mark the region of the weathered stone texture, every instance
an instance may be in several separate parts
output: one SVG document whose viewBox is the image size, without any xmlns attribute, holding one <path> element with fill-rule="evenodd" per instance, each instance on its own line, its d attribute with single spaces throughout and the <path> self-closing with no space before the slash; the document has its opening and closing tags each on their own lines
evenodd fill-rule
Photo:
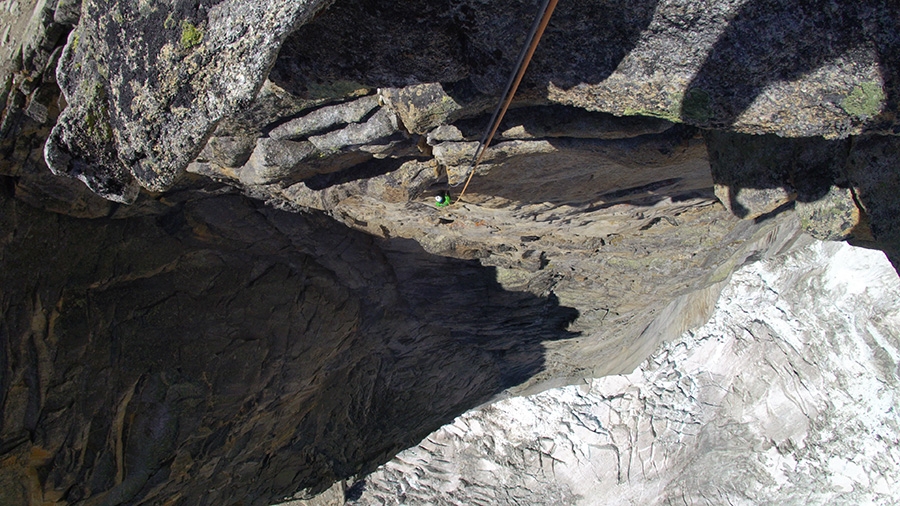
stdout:
<svg viewBox="0 0 900 506">
<path fill-rule="evenodd" d="M 84 181 L 94 191 L 113 200 L 129 203 L 135 200 L 140 187 L 159 192 L 172 186 L 187 164 L 197 156 L 219 121 L 249 105 L 257 93 L 285 36 L 327 4 L 317 0 L 306 2 L 273 2 L 264 3 L 220 2 L 128 3 L 96 1 L 83 2 L 81 22 L 70 36 L 60 62 L 59 82 L 68 104 L 46 145 L 48 166 L 57 174 L 66 174 Z"/>
<path fill-rule="evenodd" d="M 367 477 L 337 485 L 347 489 L 337 502 L 324 495 L 311 501 L 291 501 L 290 506 L 341 504 L 345 497 L 354 499 L 353 504 L 575 504 L 582 505 L 759 504 L 894 504 L 900 457 L 895 443 L 900 434 L 900 417 L 896 411 L 900 341 L 896 327 L 900 313 L 900 279 L 881 254 L 834 243 L 817 243 L 796 248 L 788 254 L 739 269 L 725 288 L 710 322 L 665 344 L 631 374 L 601 378 L 531 396 L 508 399 L 466 413 L 399 455 Z"/>
<path fill-rule="evenodd" d="M 416 134 L 489 108 L 512 66 L 534 6 L 529 2 L 416 2 L 374 7 L 363 1 L 342 1 L 292 34 L 278 54 L 281 43 L 290 32 L 327 3 L 323 1 L 285 5 L 273 0 L 270 4 L 239 5 L 228 2 L 147 6 L 85 2 L 83 17 L 62 54 L 59 80 L 69 105 L 48 144 L 47 155 L 51 169 L 83 179 L 99 193 L 118 201 L 132 202 L 140 186 L 156 192 L 168 188 L 203 147 L 216 124 L 249 105 L 273 62 L 272 80 L 290 92 L 311 101 L 341 99 L 352 94 L 384 87 L 386 97 L 410 93 L 396 108 L 407 130 Z M 840 138 L 862 133 L 893 133 L 896 122 L 900 31 L 889 2 L 831 1 L 826 8 L 814 2 L 760 1 L 719 1 L 708 5 L 694 2 L 648 1 L 624 3 L 569 2 L 558 9 L 528 74 L 521 95 L 521 103 L 555 103 L 623 115 L 642 115 L 747 133 Z M 72 20 L 62 6 L 61 19 Z"/>
<path fill-rule="evenodd" d="M 43 502 L 221 504 L 242 497 L 246 504 L 270 504 L 305 487 L 316 491 L 335 479 L 365 472 L 465 410 L 535 375 L 545 364 L 543 341 L 576 336 L 563 327 L 578 314 L 553 298 L 507 291 L 496 282 L 495 268 L 429 255 L 408 240 L 378 241 L 319 216 L 298 216 L 261 207 L 233 194 L 178 202 L 176 193 L 165 200 L 171 207 L 161 214 L 117 220 L 82 221 L 36 211 L 3 197 L 0 260 L 9 267 L 0 274 L 3 354 L 0 485 L 4 504 L 39 504 Z"/>
<path fill-rule="evenodd" d="M 572 0 L 559 5 L 516 99 L 461 200 L 476 145 L 531 23 L 537 0 L 234 2 L 86 2 L 77 10 L 70 1 L 36 3 L 13 16 L 17 55 L 0 84 L 0 376 L 0 503 L 169 504 L 261 504 L 338 485 L 331 495 L 398 500 L 379 485 L 367 492 L 353 482 L 458 415 L 497 396 L 521 395 L 634 371 L 660 372 L 643 390 L 658 403 L 641 413 L 628 388 L 602 398 L 626 412 L 660 415 L 639 425 L 576 423 L 565 413 L 570 439 L 599 430 L 596 469 L 572 482 L 627 481 L 645 455 L 648 423 L 662 441 L 710 447 L 744 463 L 721 441 L 736 434 L 706 422 L 702 439 L 682 415 L 708 421 L 740 414 L 707 405 L 731 398 L 734 409 L 762 409 L 769 371 L 741 370 L 733 357 L 705 368 L 643 361 L 661 348 L 691 362 L 722 343 L 679 335 L 706 322 L 724 285 L 740 266 L 777 258 L 812 239 L 845 240 L 885 250 L 898 265 L 898 24 L 892 2 L 744 0 L 603 2 Z M 465 502 L 577 502 L 578 491 L 541 473 L 570 457 L 541 438 L 505 455 L 533 471 L 527 484 L 500 468 L 497 489 L 463 486 Z M 716 454 L 699 451 L 667 489 L 633 482 L 639 502 L 678 495 L 702 500 L 718 487 Z M 736 318 L 740 329 L 760 330 L 745 318 L 779 309 L 780 284 Z M 776 357 L 775 332 L 733 341 L 753 349 L 743 358 Z M 832 425 L 810 424 L 806 440 L 825 443 Z M 740 381 L 711 381 L 706 373 L 725 364 Z M 783 362 L 827 390 L 790 351 Z M 857 366 L 822 361 L 839 378 L 852 378 Z M 417 479 L 444 488 L 442 463 Z M 757 481 L 726 497 L 759 499 Z M 882 485 L 873 477 L 858 499 L 877 498 Z M 828 334 L 835 349 L 865 350 Z M 665 463 L 689 455 L 667 445 Z M 433 198 L 447 194 L 455 204 L 436 209 Z M 877 456 L 857 465 L 874 469 L 885 462 Z M 774 446 L 797 461 L 810 455 Z M 818 494 L 816 479 L 795 485 Z M 778 425 L 766 437 L 784 443 Z M 789 277 L 797 264 L 780 260 Z M 691 398 L 681 388 L 705 387 Z"/>
<path fill-rule="evenodd" d="M 757 134 L 770 133 L 793 137 L 815 136 L 839 137 L 866 132 L 890 133 L 895 129 L 898 100 L 900 29 L 890 1 L 862 2 L 847 1 L 813 2 L 780 0 L 658 1 L 633 2 L 565 2 L 557 8 L 523 84 L 522 99 L 554 102 L 623 115 L 649 115 L 704 126 Z M 415 2 L 375 7 L 362 0 L 342 2 L 289 37 L 271 76 L 289 91 L 316 96 L 337 82 L 372 87 L 400 87 L 415 83 L 442 82 L 445 95 L 460 107 L 500 93 L 539 2 Z M 335 54 L 330 47 L 352 42 L 353 50 Z M 403 30 L 394 30 L 391 23 L 398 18 L 409 20 Z"/>
</svg>

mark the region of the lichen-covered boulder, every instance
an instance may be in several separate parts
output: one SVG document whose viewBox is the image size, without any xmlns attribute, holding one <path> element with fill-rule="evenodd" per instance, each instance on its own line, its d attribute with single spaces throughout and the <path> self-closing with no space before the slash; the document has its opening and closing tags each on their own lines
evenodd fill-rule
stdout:
<svg viewBox="0 0 900 506">
<path fill-rule="evenodd" d="M 263 82 L 285 36 L 327 4 L 326 0 L 245 2 L 221 1 L 145 3 L 92 0 L 83 3 L 80 24 L 70 35 L 59 66 L 58 79 L 68 105 L 47 142 L 45 151 L 48 164 L 54 172 L 80 178 L 94 191 L 110 199 L 126 203 L 135 200 L 140 187 L 153 191 L 167 190 L 201 150 L 219 121 L 251 103 Z"/>
</svg>

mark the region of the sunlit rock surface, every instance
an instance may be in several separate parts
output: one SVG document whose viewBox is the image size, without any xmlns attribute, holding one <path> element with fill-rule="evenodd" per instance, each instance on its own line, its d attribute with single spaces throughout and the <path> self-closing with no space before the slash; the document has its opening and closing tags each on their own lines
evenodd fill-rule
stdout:
<svg viewBox="0 0 900 506">
<path fill-rule="evenodd" d="M 656 396 L 653 421 L 628 414 L 620 424 L 568 421 L 565 438 L 579 440 L 595 429 L 607 438 L 568 456 L 555 435 L 530 446 L 532 453 L 484 454 L 476 467 L 497 486 L 460 502 L 573 502 L 600 497 L 607 477 L 650 494 L 636 502 L 708 497 L 757 502 L 770 483 L 746 463 L 750 476 L 727 487 L 698 471 L 703 460 L 731 458 L 720 450 L 740 438 L 714 420 L 737 420 L 737 400 L 716 386 L 731 378 L 748 413 L 769 389 L 766 368 L 753 369 L 724 352 L 704 366 L 676 361 L 646 366 L 647 375 L 681 367 L 685 378 L 666 386 L 629 375 L 652 355 L 708 321 L 732 272 L 756 262 L 783 262 L 791 279 L 808 270 L 790 265 L 811 237 L 881 249 L 900 266 L 900 136 L 900 31 L 892 1 L 664 0 L 561 2 L 497 136 L 461 200 L 462 183 L 472 174 L 470 160 L 538 5 L 537 0 L 231 1 L 0 0 L 0 504 L 266 504 L 327 491 L 333 498 L 397 501 L 397 486 L 358 480 L 461 414 L 495 400 L 614 377 L 596 388 L 618 412 L 639 411 Z M 765 425 L 771 447 L 799 462 L 829 428 L 785 413 L 784 423 Z M 851 375 L 852 366 L 796 364 L 814 414 L 831 413 L 815 402 L 819 375 Z M 444 481 L 443 464 L 433 459 L 431 502 L 449 501 L 486 477 Z M 493 446 L 502 428 L 486 419 L 459 437 Z M 797 495 L 826 493 L 830 476 L 795 485 Z M 764 314 L 794 299 L 758 301 L 746 295 L 753 313 Z M 830 288 L 806 290 L 832 318 Z M 697 338 L 671 353 L 703 353 L 711 341 Z M 851 462 L 866 472 L 884 463 L 878 452 Z M 838 324 L 804 312 L 795 325 Z M 869 477 L 869 485 L 837 484 L 880 493 L 882 483 Z M 854 413 L 843 426 L 864 427 L 867 414 Z M 449 193 L 455 204 L 437 209 L 433 198 Z M 646 450 L 647 423 L 661 443 Z M 828 464 L 856 481 L 853 465 Z M 897 327 L 886 319 L 876 327 L 886 337 Z M 593 465 L 578 481 L 575 459 Z M 852 343 L 830 346 L 835 353 L 854 353 Z M 508 472 L 519 459 L 528 473 Z M 634 397 L 629 381 L 647 393 Z"/>
<path fill-rule="evenodd" d="M 856 504 L 893 504 L 900 479 L 900 415 L 897 411 L 900 376 L 900 282 L 882 253 L 833 243 L 808 242 L 785 255 L 747 265 L 732 275 L 708 323 L 664 345 L 631 374 L 603 377 L 529 396 L 508 399 L 467 412 L 391 461 L 341 494 L 359 504 Z"/>
</svg>

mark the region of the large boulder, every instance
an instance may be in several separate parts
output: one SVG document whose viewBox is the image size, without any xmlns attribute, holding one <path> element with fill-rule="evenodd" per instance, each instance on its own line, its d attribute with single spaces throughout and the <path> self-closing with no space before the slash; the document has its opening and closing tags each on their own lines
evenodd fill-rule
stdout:
<svg viewBox="0 0 900 506">
<path fill-rule="evenodd" d="M 146 3 L 84 1 L 80 23 L 70 35 L 59 64 L 58 81 L 68 104 L 45 147 L 47 162 L 53 172 L 78 178 L 96 192 L 112 200 L 129 203 L 135 200 L 140 187 L 158 192 L 170 188 L 189 162 L 195 158 L 220 120 L 248 106 L 261 87 L 285 36 L 327 4 L 324 0 L 293 2 L 272 1 L 252 4 L 233 1 Z"/>
<path fill-rule="evenodd" d="M 679 337 L 707 321 L 732 272 L 819 239 L 854 241 L 895 254 L 897 248 L 897 29 L 892 2 L 736 1 L 561 2 L 518 94 L 481 166 L 472 168 L 472 155 L 538 6 L 535 0 L 374 1 L 147 4 L 86 1 L 79 10 L 68 0 L 0 11 L 0 20 L 16 19 L 9 36 L 23 44 L 0 83 L 0 315 L 0 504 L 263 503 L 314 494 L 335 482 L 351 483 L 464 411 L 501 396 L 525 395 L 609 375 L 629 375 L 658 349 L 710 344 Z M 740 393 L 742 406 L 763 406 L 765 390 L 754 387 Z M 697 368 L 673 371 L 701 384 L 708 378 Z M 446 196 L 455 204 L 437 209 L 433 198 Z"/>
</svg>

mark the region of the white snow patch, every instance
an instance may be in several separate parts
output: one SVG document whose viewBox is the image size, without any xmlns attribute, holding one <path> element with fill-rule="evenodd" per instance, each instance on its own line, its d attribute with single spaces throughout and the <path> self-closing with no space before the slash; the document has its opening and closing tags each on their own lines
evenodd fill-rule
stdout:
<svg viewBox="0 0 900 506">
<path fill-rule="evenodd" d="M 826 288 L 836 294 L 858 295 L 864 293 L 868 290 L 875 291 L 881 290 L 887 285 L 895 287 L 899 277 L 881 251 L 852 247 L 844 243 L 839 243 L 840 245 L 828 260 L 828 275 L 826 279 Z M 826 247 L 826 243 L 816 243 L 815 247 L 821 252 Z"/>
<path fill-rule="evenodd" d="M 397 455 L 400 462 L 415 462 L 416 470 L 390 463 L 368 478 L 366 492 L 357 504 L 522 504 L 520 492 L 532 497 L 567 497 L 577 505 L 657 505 L 672 502 L 707 503 L 710 492 L 722 494 L 712 502 L 746 504 L 751 496 L 770 504 L 796 504 L 799 497 L 810 504 L 886 504 L 896 500 L 900 473 L 900 419 L 897 366 L 900 361 L 900 280 L 882 253 L 833 243 L 815 243 L 792 253 L 743 267 L 732 276 L 707 324 L 665 344 L 633 373 L 590 380 L 590 388 L 570 385 L 531 396 L 507 399 L 464 414 L 429 437 L 446 445 L 421 445 Z M 416 498 L 396 495 L 406 479 L 420 488 Z M 426 470 L 437 466 L 445 476 Z M 437 461 L 454 465 L 429 466 Z M 875 364 L 889 358 L 894 364 Z"/>
</svg>

